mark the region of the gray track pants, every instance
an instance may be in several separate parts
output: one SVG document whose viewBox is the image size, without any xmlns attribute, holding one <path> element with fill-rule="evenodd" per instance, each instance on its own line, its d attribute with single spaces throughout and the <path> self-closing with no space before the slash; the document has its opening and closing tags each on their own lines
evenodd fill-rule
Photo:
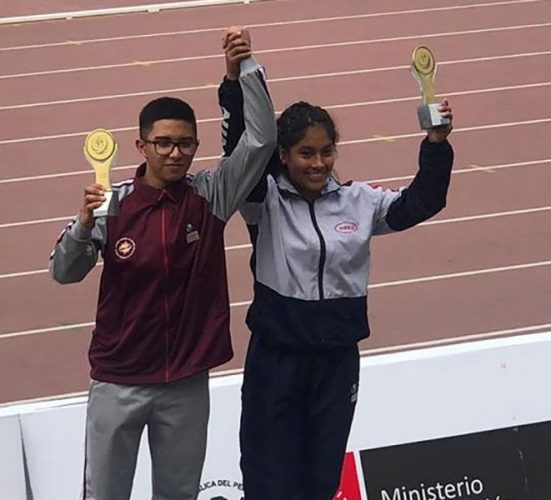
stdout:
<svg viewBox="0 0 551 500">
<path fill-rule="evenodd" d="M 196 500 L 198 493 L 201 473 L 205 455 L 209 407 L 208 372 L 199 374 L 170 384 L 142 385 L 122 385 L 95 381 L 91 383 L 87 413 L 86 432 L 86 447 L 84 500 L 126 500 L 130 498 L 140 440 L 144 427 L 148 426 L 148 438 L 152 462 L 153 500 Z"/>
</svg>

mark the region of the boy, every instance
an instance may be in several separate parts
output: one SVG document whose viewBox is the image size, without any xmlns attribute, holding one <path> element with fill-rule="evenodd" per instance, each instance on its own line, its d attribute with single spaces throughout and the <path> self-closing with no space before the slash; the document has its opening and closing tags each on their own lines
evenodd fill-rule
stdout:
<svg viewBox="0 0 551 500">
<path fill-rule="evenodd" d="M 197 498 L 205 451 L 209 409 L 208 370 L 232 358 L 229 328 L 229 308 L 223 235 L 225 224 L 259 180 L 276 144 L 274 113 L 266 88 L 262 69 L 252 55 L 247 31 L 233 28 L 226 35 L 225 48 L 228 67 L 240 64 L 239 84 L 242 90 L 245 132 L 231 155 L 224 157 L 214 172 L 203 171 L 194 176 L 187 174 L 199 144 L 194 110 L 182 100 L 166 97 L 154 100 L 145 106 L 140 114 L 140 136 L 135 145 L 145 160 L 133 179 L 116 184 L 120 207 L 118 216 L 94 219 L 93 212 L 104 200 L 102 187 L 94 183 L 85 189 L 84 203 L 77 218 L 63 232 L 51 257 L 50 271 L 56 282 L 65 283 L 79 282 L 95 265 L 100 251 L 104 261 L 95 327 L 89 353 L 92 379 L 87 413 L 84 499 L 103 500 L 124 500 L 130 497 L 141 433 L 147 424 L 152 463 L 153 497 L 165 500 L 193 499 Z"/>
</svg>

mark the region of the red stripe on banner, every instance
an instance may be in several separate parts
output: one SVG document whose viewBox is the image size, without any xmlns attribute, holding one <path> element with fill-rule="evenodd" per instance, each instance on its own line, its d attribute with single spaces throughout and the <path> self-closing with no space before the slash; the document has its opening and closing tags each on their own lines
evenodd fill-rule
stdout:
<svg viewBox="0 0 551 500">
<path fill-rule="evenodd" d="M 361 500 L 360 488 L 358 479 L 357 470 L 354 454 L 350 452 L 346 454 L 341 475 L 341 484 L 333 500 Z"/>
</svg>

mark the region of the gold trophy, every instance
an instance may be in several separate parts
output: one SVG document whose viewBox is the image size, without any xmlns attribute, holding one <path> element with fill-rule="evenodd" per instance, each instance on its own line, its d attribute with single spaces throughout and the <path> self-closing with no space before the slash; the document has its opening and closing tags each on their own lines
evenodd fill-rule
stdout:
<svg viewBox="0 0 551 500">
<path fill-rule="evenodd" d="M 417 109 L 419 121 L 421 128 L 425 130 L 442 126 L 446 126 L 450 124 L 450 120 L 442 116 L 438 110 L 440 104 L 436 100 L 434 84 L 436 71 L 436 64 L 435 59 L 430 49 L 424 46 L 419 46 L 414 49 L 412 59 L 411 70 L 412 74 L 417 81 L 421 90 L 423 102 Z"/>
<path fill-rule="evenodd" d="M 104 129 L 96 129 L 87 136 L 84 146 L 84 153 L 87 160 L 94 169 L 96 177 L 96 183 L 101 184 L 105 191 L 105 202 L 98 208 L 94 210 L 94 217 L 101 217 L 118 215 L 119 209 L 117 192 L 112 190 L 110 172 L 115 162 L 118 150 L 117 144 L 111 132 Z"/>
</svg>

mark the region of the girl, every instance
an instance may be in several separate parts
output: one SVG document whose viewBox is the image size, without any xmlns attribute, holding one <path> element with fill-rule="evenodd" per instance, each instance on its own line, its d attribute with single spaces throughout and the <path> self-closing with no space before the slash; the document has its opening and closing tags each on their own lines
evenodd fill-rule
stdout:
<svg viewBox="0 0 551 500">
<path fill-rule="evenodd" d="M 278 157 L 273 158 L 267 174 L 249 197 L 241 212 L 249 228 L 253 245 L 254 299 L 247 316 L 247 324 L 252 332 L 245 365 L 240 436 L 245 500 L 331 500 L 339 485 L 340 474 L 357 397 L 359 365 L 358 341 L 368 336 L 367 305 L 371 236 L 408 229 L 438 213 L 445 205 L 453 160 L 453 151 L 447 139 L 452 127 L 430 130 L 420 146 L 419 172 L 407 188 L 397 191 L 375 188 L 363 182 L 339 183 L 333 174 L 339 137 L 333 119 L 324 109 L 300 101 L 286 109 L 278 120 Z M 239 109 L 239 91 L 223 87 L 220 93 L 222 107 Z M 232 113 L 226 143 L 227 154 L 241 130 L 236 116 Z M 439 111 L 451 120 L 453 111 L 444 100 Z"/>
</svg>

